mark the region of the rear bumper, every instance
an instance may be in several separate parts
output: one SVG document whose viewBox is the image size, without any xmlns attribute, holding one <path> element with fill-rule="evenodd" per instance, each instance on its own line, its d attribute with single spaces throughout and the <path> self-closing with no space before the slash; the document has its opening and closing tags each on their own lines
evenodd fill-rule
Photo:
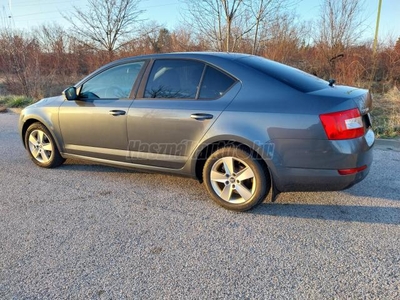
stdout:
<svg viewBox="0 0 400 300">
<path fill-rule="evenodd" d="M 285 179 L 274 178 L 274 183 L 277 189 L 282 192 L 293 191 L 327 191 L 344 190 L 363 180 L 368 175 L 370 168 L 369 164 L 366 169 L 355 174 L 349 175 L 339 175 L 338 171 L 334 170 L 310 169 L 291 168 L 280 170 L 280 175 Z"/>
<path fill-rule="evenodd" d="M 276 188 L 281 192 L 290 191 L 325 191 L 342 190 L 348 188 L 361 181 L 368 175 L 373 159 L 373 153 L 372 149 L 375 138 L 372 130 L 369 130 L 365 136 L 356 139 L 335 141 L 325 140 L 318 140 L 320 141 L 289 139 L 274 141 L 275 147 L 274 155 L 270 158 L 272 163 L 270 168 Z M 351 175 L 340 175 L 338 170 L 347 169 L 358 168 L 366 165 L 366 169 Z"/>
</svg>

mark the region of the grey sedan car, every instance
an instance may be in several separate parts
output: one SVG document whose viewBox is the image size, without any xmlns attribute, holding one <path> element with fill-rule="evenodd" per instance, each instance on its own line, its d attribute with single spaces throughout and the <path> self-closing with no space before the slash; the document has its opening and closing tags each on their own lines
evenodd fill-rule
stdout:
<svg viewBox="0 0 400 300">
<path fill-rule="evenodd" d="M 178 174 L 195 178 L 202 182 L 213 200 L 228 210 L 245 211 L 264 201 L 270 193 L 272 201 L 278 193 L 288 191 L 323 190 L 339 190 L 347 188 L 367 177 L 372 161 L 372 147 L 375 139 L 369 115 L 373 98 L 367 90 L 344 86 L 338 86 L 291 67 L 256 56 L 239 54 L 201 52 L 160 54 L 125 58 L 104 66 L 65 91 L 59 96 L 44 99 L 24 109 L 20 115 L 19 130 L 25 147 L 34 163 L 41 167 L 50 168 L 59 166 L 68 158 L 77 158 L 120 167 Z"/>
</svg>

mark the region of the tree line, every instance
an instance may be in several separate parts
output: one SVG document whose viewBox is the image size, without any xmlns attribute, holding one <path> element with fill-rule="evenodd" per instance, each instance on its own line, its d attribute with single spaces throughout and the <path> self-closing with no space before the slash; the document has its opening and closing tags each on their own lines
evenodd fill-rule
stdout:
<svg viewBox="0 0 400 300">
<path fill-rule="evenodd" d="M 63 16 L 71 26 L 67 29 L 56 23 L 43 25 L 28 32 L 20 31 L 5 23 L 0 30 L 0 77 L 2 81 L 2 89 L 0 93 L 21 94 L 36 98 L 58 94 L 65 88 L 105 63 L 123 57 L 154 53 L 185 51 L 223 51 L 255 54 L 293 66 L 328 80 L 334 78 L 338 84 L 356 85 L 381 92 L 400 84 L 400 40 L 386 40 L 375 53 L 372 48 L 372 41 L 360 41 L 365 21 L 361 18 L 364 1 L 354 0 L 321 0 L 319 15 L 314 23 L 299 20 L 293 9 L 298 1 L 294 0 L 206 0 L 198 1 L 184 0 L 185 8 L 182 17 L 182 24 L 171 31 L 155 21 L 150 20 L 146 21 L 141 20 L 143 11 L 139 9 L 140 0 L 88 0 L 86 11 L 76 8 L 70 13 Z"/>
</svg>

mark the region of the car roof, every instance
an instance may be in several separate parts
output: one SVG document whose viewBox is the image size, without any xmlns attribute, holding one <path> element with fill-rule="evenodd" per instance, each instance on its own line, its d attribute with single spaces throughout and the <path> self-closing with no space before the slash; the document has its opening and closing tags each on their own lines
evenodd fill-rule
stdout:
<svg viewBox="0 0 400 300">
<path fill-rule="evenodd" d="M 205 51 L 201 52 L 180 52 L 162 53 L 150 54 L 135 56 L 128 57 L 117 60 L 112 62 L 112 64 L 117 63 L 125 62 L 140 59 L 155 59 L 182 58 L 201 59 L 206 60 L 212 58 L 218 58 L 228 60 L 234 60 L 249 56 L 252 56 L 249 54 L 238 53 L 218 52 L 210 52 Z"/>
</svg>

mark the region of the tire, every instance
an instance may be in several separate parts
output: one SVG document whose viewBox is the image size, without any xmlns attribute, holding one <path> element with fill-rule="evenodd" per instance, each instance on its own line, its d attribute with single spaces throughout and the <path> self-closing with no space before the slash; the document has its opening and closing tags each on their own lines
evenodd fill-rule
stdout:
<svg viewBox="0 0 400 300">
<path fill-rule="evenodd" d="M 65 160 L 60 154 L 56 144 L 52 136 L 45 126 L 40 123 L 34 123 L 29 126 L 25 134 L 25 145 L 31 159 L 35 164 L 41 167 L 46 168 L 52 168 L 57 167 L 64 163 Z"/>
<path fill-rule="evenodd" d="M 267 196 L 270 190 L 271 184 L 269 173 L 263 163 L 254 157 L 248 152 L 242 149 L 233 147 L 225 147 L 216 151 L 208 158 L 203 169 L 203 176 L 206 188 L 214 201 L 221 206 L 227 209 L 237 211 L 246 211 L 260 204 Z"/>
</svg>

